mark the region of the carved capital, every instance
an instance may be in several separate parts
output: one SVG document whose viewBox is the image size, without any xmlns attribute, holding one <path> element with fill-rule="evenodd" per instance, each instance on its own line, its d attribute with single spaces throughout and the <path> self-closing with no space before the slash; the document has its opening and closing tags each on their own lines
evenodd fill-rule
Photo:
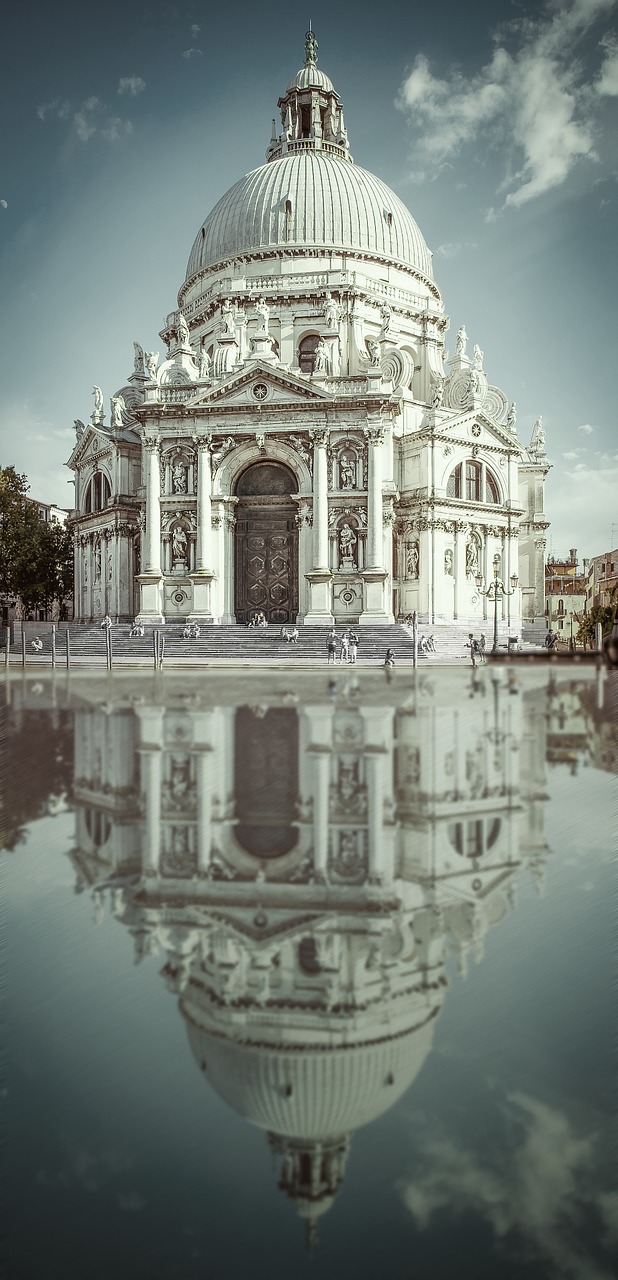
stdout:
<svg viewBox="0 0 618 1280">
<path fill-rule="evenodd" d="M 309 435 L 315 447 L 322 448 L 327 448 L 329 441 L 329 433 L 327 429 L 323 428 L 316 428 L 309 431 Z"/>
<path fill-rule="evenodd" d="M 376 427 L 366 427 L 364 430 L 364 435 L 372 446 L 380 446 L 384 443 L 385 435 L 385 429 L 381 426 Z"/>
</svg>

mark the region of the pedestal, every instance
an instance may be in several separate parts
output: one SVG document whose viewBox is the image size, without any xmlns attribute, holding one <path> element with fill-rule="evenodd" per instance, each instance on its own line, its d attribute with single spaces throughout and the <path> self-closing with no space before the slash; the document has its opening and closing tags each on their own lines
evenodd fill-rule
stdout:
<svg viewBox="0 0 618 1280">
<path fill-rule="evenodd" d="M 386 625 L 395 622 L 390 606 L 385 597 L 388 574 L 383 570 L 366 570 L 361 574 L 364 585 L 363 611 L 359 620 L 360 625 Z"/>
<path fill-rule="evenodd" d="M 304 619 L 305 624 L 314 625 L 332 625 L 333 621 L 331 594 L 332 575 L 329 570 L 315 570 L 305 575 L 309 585 L 310 601 L 309 610 Z"/>
<path fill-rule="evenodd" d="M 272 340 L 268 334 L 264 332 L 259 332 L 251 337 L 251 351 L 248 357 L 249 360 L 258 360 L 268 363 L 273 364 L 277 363 L 277 357 L 273 348 Z"/>
<path fill-rule="evenodd" d="M 144 573 L 137 576 L 140 587 L 140 610 L 136 621 L 141 624 L 163 624 L 165 620 L 162 609 L 163 581 L 161 574 L 152 574 Z"/>
<path fill-rule="evenodd" d="M 193 607 L 189 617 L 189 621 L 210 624 L 214 622 L 211 606 L 211 587 L 215 576 L 214 572 L 204 572 L 188 575 L 193 585 Z"/>
</svg>

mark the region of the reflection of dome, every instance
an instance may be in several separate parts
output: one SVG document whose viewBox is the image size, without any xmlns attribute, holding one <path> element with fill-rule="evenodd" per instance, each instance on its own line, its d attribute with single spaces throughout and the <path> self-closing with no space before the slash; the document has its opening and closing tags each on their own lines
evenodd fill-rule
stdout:
<svg viewBox="0 0 618 1280">
<path fill-rule="evenodd" d="M 206 219 L 194 243 L 187 269 L 187 278 L 227 257 L 268 249 L 317 246 L 332 251 L 364 252 L 414 267 L 425 276 L 432 278 L 431 254 L 415 221 L 398 196 L 381 180 L 348 160 L 319 151 L 299 151 L 281 157 L 252 171 L 229 189 Z"/>
<path fill-rule="evenodd" d="M 232 1109 L 252 1123 L 265 1130 L 306 1140 L 347 1133 L 373 1121 L 395 1103 L 409 1087 L 421 1069 L 431 1048 L 434 1020 L 432 1014 L 425 1022 L 398 1036 L 361 1044 L 330 1048 L 323 1043 L 301 1048 L 237 1043 L 206 1031 L 191 1022 L 184 1007 L 191 1048 L 206 1077 L 219 1095 Z"/>
</svg>

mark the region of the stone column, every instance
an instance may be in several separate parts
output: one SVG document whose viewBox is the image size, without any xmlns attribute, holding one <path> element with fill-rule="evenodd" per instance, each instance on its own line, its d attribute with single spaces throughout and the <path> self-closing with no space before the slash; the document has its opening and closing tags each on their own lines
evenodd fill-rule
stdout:
<svg viewBox="0 0 618 1280">
<path fill-rule="evenodd" d="M 388 623 L 394 621 L 391 601 L 386 599 L 386 593 L 390 588 L 390 580 L 384 566 L 384 546 L 382 480 L 382 456 L 381 452 L 385 437 L 384 427 L 374 425 L 366 428 L 364 433 L 368 441 L 368 511 L 367 554 L 366 564 L 362 574 L 365 586 L 363 612 L 360 619 L 361 623 Z"/>
<path fill-rule="evenodd" d="M 158 440 L 145 438 L 146 452 L 146 512 L 145 563 L 143 567 L 144 573 L 160 575 L 161 565 L 160 547 L 161 543 L 160 530 L 160 486 L 159 447 Z"/>
<path fill-rule="evenodd" d="M 306 576 L 310 586 L 310 602 L 309 611 L 305 618 L 305 623 L 332 623 L 331 588 L 332 578 L 329 565 L 328 549 L 329 545 L 328 532 L 328 466 L 327 459 L 328 433 L 326 429 L 319 428 L 310 432 L 314 447 L 313 486 L 313 568 Z"/>
<path fill-rule="evenodd" d="M 364 724 L 364 737 L 365 743 L 363 755 L 367 784 L 368 812 L 369 880 L 373 883 L 391 882 L 393 875 L 394 850 L 393 845 L 394 832 L 392 787 L 386 784 L 385 774 L 387 762 L 392 776 L 393 708 L 361 708 L 361 714 Z"/>
<path fill-rule="evenodd" d="M 329 806 L 333 708 L 329 705 L 306 706 L 304 713 L 311 742 L 308 753 L 312 762 L 313 780 L 313 822 L 314 874 L 317 880 L 324 882 L 327 878 L 328 868 Z"/>
<path fill-rule="evenodd" d="M 211 586 L 214 575 L 212 563 L 212 480 L 210 446 L 210 438 L 206 435 L 196 437 L 198 454 L 197 477 L 197 531 L 195 553 L 195 570 L 191 575 L 193 583 L 193 606 L 190 616 L 192 620 L 211 622 L 213 618 L 211 604 Z"/>
<path fill-rule="evenodd" d="M 162 611 L 161 534 L 159 444 L 158 438 L 144 436 L 146 480 L 146 500 L 145 529 L 142 538 L 142 563 L 139 577 L 140 587 L 140 610 L 138 620 L 145 623 L 161 623 L 165 621 Z"/>
<path fill-rule="evenodd" d="M 210 867 L 212 840 L 212 751 L 209 746 L 200 744 L 200 749 L 196 757 L 197 815 L 197 859 L 198 875 L 207 877 Z"/>
</svg>

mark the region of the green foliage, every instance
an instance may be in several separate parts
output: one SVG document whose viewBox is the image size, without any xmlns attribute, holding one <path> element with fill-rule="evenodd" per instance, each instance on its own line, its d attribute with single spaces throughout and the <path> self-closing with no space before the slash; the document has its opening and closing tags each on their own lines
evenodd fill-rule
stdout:
<svg viewBox="0 0 618 1280">
<path fill-rule="evenodd" d="M 10 466 L 0 469 L 0 595 L 21 598 L 26 614 L 38 608 L 49 609 L 56 600 L 61 603 L 73 591 L 73 560 L 71 531 L 61 526 L 49 524 L 42 520 L 35 505 L 27 499 L 28 486 L 27 477 Z"/>
<path fill-rule="evenodd" d="M 604 606 L 596 605 L 588 613 L 584 614 L 576 637 L 578 642 L 591 642 L 595 640 L 597 623 L 601 623 L 603 636 L 609 635 L 612 629 L 616 609 L 610 606 Z"/>
<path fill-rule="evenodd" d="M 10 714 L 4 707 L 0 713 L 0 739 L 3 751 L 2 767 L 3 785 L 0 789 L 0 847 L 5 850 L 13 850 L 25 840 L 26 828 L 28 824 L 46 815 L 55 803 L 70 796 L 73 776 L 74 738 L 74 713 L 68 710 L 43 713 L 33 710 L 25 710 L 16 715 Z"/>
</svg>

